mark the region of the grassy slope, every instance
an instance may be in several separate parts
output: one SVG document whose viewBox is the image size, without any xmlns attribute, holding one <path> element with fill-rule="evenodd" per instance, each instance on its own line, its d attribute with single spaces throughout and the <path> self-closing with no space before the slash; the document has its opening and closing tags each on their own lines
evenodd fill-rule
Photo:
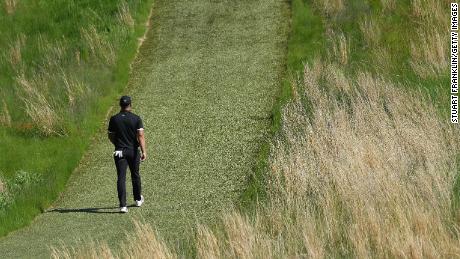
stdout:
<svg viewBox="0 0 460 259">
<path fill-rule="evenodd" d="M 411 52 L 411 42 L 417 46 L 418 52 L 422 54 L 424 46 L 428 46 L 434 54 L 437 50 L 436 39 L 419 34 L 434 28 L 440 35 L 442 42 L 447 43 L 448 33 L 448 23 L 440 24 L 440 19 L 444 22 L 448 19 L 449 1 L 439 1 L 439 5 L 444 10 L 441 14 L 429 9 L 429 3 L 438 1 L 422 1 L 420 15 L 414 9 L 414 1 L 407 0 L 397 1 L 393 8 L 386 8 L 381 1 L 373 0 L 353 0 L 344 2 L 344 10 L 334 15 L 326 15 L 317 10 L 327 28 L 335 32 L 343 32 L 347 39 L 349 46 L 349 62 L 343 67 L 352 74 L 363 69 L 370 72 L 378 74 L 399 83 L 406 87 L 421 91 L 428 96 L 434 105 L 438 107 L 443 116 L 447 116 L 449 108 L 449 95 L 442 91 L 442 86 L 449 85 L 449 75 L 447 67 L 437 74 L 429 75 L 424 78 L 417 74 L 411 66 L 412 57 Z M 374 43 L 368 42 L 362 32 L 361 25 L 366 19 L 374 24 Z M 437 57 L 437 62 L 445 62 L 440 59 L 447 59 L 447 44 L 444 47 L 445 54 L 443 58 Z M 326 47 L 332 49 L 334 43 L 329 40 Z M 423 63 L 431 64 L 424 60 L 414 60 Z M 427 41 L 433 45 L 420 44 Z M 441 19 L 437 15 L 442 15 Z"/>
<path fill-rule="evenodd" d="M 237 1 L 222 3 L 177 0 L 173 1 L 158 1 L 154 10 L 153 28 L 145 45 L 130 84 L 136 112 L 143 116 L 149 141 L 150 160 L 142 165 L 144 188 L 147 204 L 141 209 L 132 208 L 128 215 L 119 215 L 113 206 L 117 204 L 114 169 L 110 155 L 111 146 L 106 141 L 104 132 L 100 133 L 68 185 L 68 189 L 54 206 L 56 210 L 51 210 L 38 217 L 31 226 L 13 233 L 0 241 L 0 249 L 5 256 L 46 256 L 48 252 L 46 245 L 57 245 L 61 240 L 67 244 L 74 244 L 79 239 L 103 239 L 114 245 L 123 237 L 123 232 L 132 228 L 129 216 L 142 217 L 148 222 L 154 222 L 162 236 L 173 242 L 186 236 L 184 232 L 197 221 L 214 222 L 219 211 L 232 205 L 244 185 L 259 143 L 267 135 L 270 121 L 269 116 L 279 84 L 284 61 L 284 49 L 286 30 L 286 2 L 277 0 Z"/>
<path fill-rule="evenodd" d="M 348 41 L 350 54 L 347 64 L 340 64 L 341 68 L 354 76 L 357 71 L 368 71 L 385 77 L 401 84 L 400 86 L 411 88 L 421 92 L 421 98 L 425 98 L 438 108 L 440 115 L 444 118 L 448 111 L 448 95 L 439 90 L 441 85 L 448 85 L 448 71 L 426 78 L 420 78 L 411 67 L 410 39 L 419 38 L 421 35 L 413 35 L 420 22 L 411 9 L 411 1 L 398 1 L 395 9 L 385 10 L 380 1 L 371 0 L 367 1 L 360 0 L 344 1 L 345 10 L 341 11 L 338 15 L 329 15 L 316 8 L 314 2 L 323 2 L 319 0 L 293 0 L 291 5 L 292 13 L 290 38 L 288 42 L 287 65 L 287 75 L 280 100 L 273 112 L 274 116 L 273 125 L 274 132 L 278 132 L 280 125 L 279 113 L 284 104 L 292 98 L 290 80 L 295 80 L 302 72 L 305 64 L 310 64 L 316 57 L 325 60 L 332 60 L 327 51 L 332 49 L 334 42 L 327 38 L 326 27 L 336 32 L 343 32 Z M 257 199 L 261 197 L 265 197 L 264 176 L 267 164 L 266 160 L 269 155 L 268 149 L 262 152 L 258 174 L 243 198 L 243 204 L 258 203 L 262 208 L 264 203 Z M 362 35 L 360 24 L 365 18 L 372 18 L 381 31 L 379 46 L 371 46 Z M 388 56 L 388 60 L 380 60 L 376 57 L 374 52 L 377 47 L 384 49 Z M 446 37 L 444 29 L 440 34 Z M 448 10 L 447 1 L 443 6 Z M 339 63 L 336 59 L 332 61 Z"/>
<path fill-rule="evenodd" d="M 100 122 L 104 117 L 108 108 L 126 85 L 128 79 L 129 65 L 133 58 L 137 47 L 137 40 L 145 31 L 144 22 L 147 18 L 152 1 L 141 1 L 133 0 L 128 3 L 135 22 L 131 32 L 109 41 L 116 46 L 117 61 L 114 65 L 101 64 L 84 53 L 88 51 L 83 40 L 80 36 L 80 29 L 88 27 L 95 23 L 99 25 L 98 30 L 109 28 L 113 31 L 120 30 L 122 25 L 118 24 L 117 14 L 119 1 L 78 2 L 66 1 L 33 3 L 29 1 L 20 1 L 13 14 L 7 14 L 0 10 L 0 28 L 2 35 L 0 42 L 0 99 L 5 100 L 12 120 L 11 127 L 0 127 L 0 179 L 11 182 L 18 170 L 40 175 L 45 184 L 29 186 L 14 195 L 15 202 L 6 208 L 0 208 L 0 236 L 29 223 L 39 213 L 49 206 L 63 189 L 71 173 L 77 165 L 84 152 L 88 147 L 90 140 L 100 126 Z M 61 44 L 64 50 L 60 60 L 61 69 L 87 85 L 90 90 L 84 105 L 78 104 L 82 109 L 66 115 L 65 123 L 70 129 L 67 137 L 44 137 L 23 126 L 30 124 L 26 117 L 24 105 L 17 96 L 15 80 L 17 73 L 14 69 L 23 66 L 24 74 L 31 75 L 42 69 L 57 81 L 62 74 L 57 69 L 47 70 L 45 63 L 49 53 L 39 49 L 40 41 L 48 42 L 50 47 Z M 9 51 L 19 35 L 26 35 L 26 43 L 21 48 L 20 63 L 12 67 L 9 61 Z M 77 50 L 82 52 L 81 66 L 77 66 L 74 55 Z M 51 87 L 55 91 L 63 90 L 63 86 L 58 84 Z M 64 96 L 50 95 L 56 101 L 63 101 Z M 119 34 L 113 33 L 106 34 L 113 37 Z"/>
</svg>

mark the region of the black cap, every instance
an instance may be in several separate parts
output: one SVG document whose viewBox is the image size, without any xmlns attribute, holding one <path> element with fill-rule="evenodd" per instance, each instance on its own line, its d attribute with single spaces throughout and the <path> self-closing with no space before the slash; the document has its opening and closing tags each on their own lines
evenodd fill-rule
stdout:
<svg viewBox="0 0 460 259">
<path fill-rule="evenodd" d="M 129 96 L 122 96 L 120 99 L 119 103 L 121 107 L 126 107 L 130 105 L 131 103 L 131 97 Z"/>
</svg>

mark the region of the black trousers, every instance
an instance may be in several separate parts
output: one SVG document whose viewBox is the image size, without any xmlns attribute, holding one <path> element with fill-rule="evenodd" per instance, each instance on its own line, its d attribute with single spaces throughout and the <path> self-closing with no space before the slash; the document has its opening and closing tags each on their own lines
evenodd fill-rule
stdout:
<svg viewBox="0 0 460 259">
<path fill-rule="evenodd" d="M 126 176 L 127 166 L 130 169 L 132 182 L 134 199 L 137 200 L 141 200 L 141 178 L 139 173 L 140 157 L 140 153 L 138 149 L 123 149 L 123 157 L 114 156 L 115 163 L 117 171 L 117 189 L 120 207 L 126 207 Z"/>
</svg>

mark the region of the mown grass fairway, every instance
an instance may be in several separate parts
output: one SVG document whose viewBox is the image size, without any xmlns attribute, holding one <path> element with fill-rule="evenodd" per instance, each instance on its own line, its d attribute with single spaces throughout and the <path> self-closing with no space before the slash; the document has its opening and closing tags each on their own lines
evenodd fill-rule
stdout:
<svg viewBox="0 0 460 259">
<path fill-rule="evenodd" d="M 244 188 L 260 143 L 268 134 L 270 123 L 270 112 L 280 85 L 284 64 L 288 6 L 284 0 L 191 1 L 171 0 L 158 0 L 155 4 L 151 30 L 135 64 L 128 91 L 133 97 L 134 111 L 143 117 L 148 141 L 149 160 L 141 165 L 145 205 L 141 208 L 131 208 L 128 215 L 117 214 L 116 175 L 111 154 L 112 148 L 107 139 L 104 125 L 77 170 L 71 178 L 66 191 L 53 207 L 35 219 L 31 226 L 12 233 L 0 241 L 1 257 L 49 257 L 49 246 L 70 245 L 87 243 L 91 240 L 105 240 L 112 246 L 125 238 L 124 233 L 132 229 L 131 217 L 140 217 L 155 225 L 161 235 L 174 244 L 185 238 L 197 221 L 207 223 L 215 222 L 220 211 L 231 207 Z"/>
</svg>

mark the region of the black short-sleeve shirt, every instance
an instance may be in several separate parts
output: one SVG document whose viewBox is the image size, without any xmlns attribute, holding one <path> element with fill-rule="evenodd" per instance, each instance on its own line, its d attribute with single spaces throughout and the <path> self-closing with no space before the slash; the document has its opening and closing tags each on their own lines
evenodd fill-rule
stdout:
<svg viewBox="0 0 460 259">
<path fill-rule="evenodd" d="M 126 111 L 121 111 L 121 112 L 111 117 L 109 122 L 108 131 L 111 133 L 115 134 L 115 148 L 118 149 L 128 148 L 131 149 L 138 149 L 139 145 L 137 138 L 137 130 L 143 130 L 143 123 L 141 118 L 137 115 L 133 113 Z"/>
</svg>

